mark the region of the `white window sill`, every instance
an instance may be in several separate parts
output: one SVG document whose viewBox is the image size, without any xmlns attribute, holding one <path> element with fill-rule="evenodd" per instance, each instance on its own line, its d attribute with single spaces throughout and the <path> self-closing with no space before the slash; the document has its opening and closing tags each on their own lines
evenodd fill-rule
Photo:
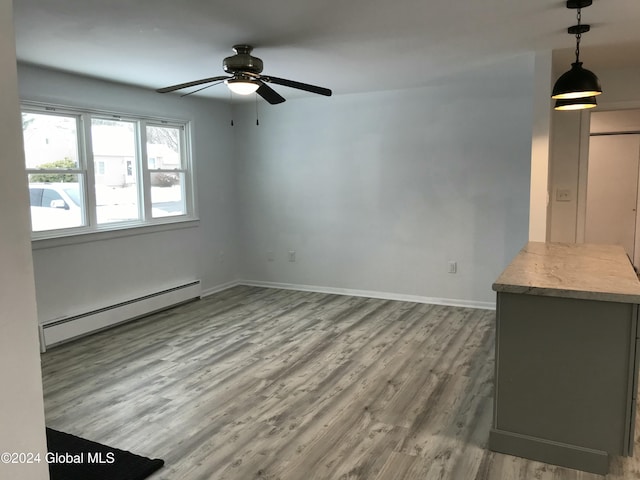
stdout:
<svg viewBox="0 0 640 480">
<path fill-rule="evenodd" d="M 129 225 L 123 225 L 119 227 L 110 226 L 109 230 L 98 230 L 65 232 L 55 233 L 56 237 L 38 238 L 32 238 L 32 250 L 37 250 L 106 240 L 124 237 L 141 235 L 173 230 L 192 228 L 199 227 L 199 218 L 191 218 L 185 220 L 151 224 Z"/>
</svg>

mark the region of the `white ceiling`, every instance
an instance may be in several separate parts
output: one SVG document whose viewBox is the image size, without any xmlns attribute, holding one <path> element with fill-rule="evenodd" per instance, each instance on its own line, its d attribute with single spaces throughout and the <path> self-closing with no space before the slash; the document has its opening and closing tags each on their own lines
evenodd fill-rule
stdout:
<svg viewBox="0 0 640 480">
<path fill-rule="evenodd" d="M 575 40 L 566 33 L 566 28 L 575 23 L 575 10 L 568 10 L 563 0 L 486 0 L 464 1 L 440 0 L 265 0 L 259 1 L 181 0 L 15 0 L 14 11 L 18 60 L 106 79 L 154 88 L 223 74 L 221 59 L 232 54 L 231 45 L 247 42 L 255 47 L 253 54 L 263 59 L 265 66 L 263 73 L 332 88 L 335 94 L 407 88 L 421 86 L 440 76 L 527 52 L 566 49 L 558 57 L 569 66 Z M 595 70 L 599 64 L 614 67 L 627 63 L 640 64 L 640 2 L 636 0 L 594 0 L 594 5 L 582 10 L 583 22 L 592 24 L 592 30 L 583 36 L 581 57 L 587 68 Z M 225 98 L 229 92 L 222 85 L 205 90 L 203 94 Z M 283 96 L 291 98 L 297 92 L 285 87 L 275 87 Z"/>
</svg>

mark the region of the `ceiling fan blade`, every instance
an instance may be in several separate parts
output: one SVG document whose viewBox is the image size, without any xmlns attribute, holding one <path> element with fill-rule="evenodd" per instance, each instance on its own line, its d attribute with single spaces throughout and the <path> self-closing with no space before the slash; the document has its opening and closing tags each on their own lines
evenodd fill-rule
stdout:
<svg viewBox="0 0 640 480">
<path fill-rule="evenodd" d="M 332 96 L 332 91 L 326 88 L 303 83 L 286 79 L 276 77 L 268 76 L 261 76 L 261 79 L 265 81 L 289 87 L 306 91 L 322 95 L 328 96 Z"/>
<path fill-rule="evenodd" d="M 195 90 L 181 95 L 181 97 L 185 97 L 201 91 L 203 90 L 219 84 L 223 82 L 221 81 L 217 81 L 215 82 Z"/>
<path fill-rule="evenodd" d="M 285 101 L 285 98 L 283 97 L 270 87 L 261 81 L 257 81 L 260 85 L 256 92 L 259 95 L 272 105 L 282 103 Z"/>
<path fill-rule="evenodd" d="M 220 81 L 234 77 L 228 76 L 216 76 L 218 77 L 213 77 L 184 83 L 162 88 L 156 90 L 156 92 L 161 93 L 166 93 L 198 85 Z"/>
</svg>

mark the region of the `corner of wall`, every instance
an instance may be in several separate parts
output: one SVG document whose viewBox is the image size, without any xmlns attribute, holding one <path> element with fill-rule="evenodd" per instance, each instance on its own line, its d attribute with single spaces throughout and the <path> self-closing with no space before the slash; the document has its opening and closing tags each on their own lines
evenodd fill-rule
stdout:
<svg viewBox="0 0 640 480">
<path fill-rule="evenodd" d="M 0 276 L 0 304 L 2 308 L 2 334 L 0 338 L 0 382 L 3 391 L 0 413 L 0 452 L 34 452 L 44 458 L 46 454 L 46 445 L 42 385 L 38 341 L 37 318 L 30 239 L 27 184 L 24 175 L 24 164 L 18 93 L 14 35 L 12 21 L 12 0 L 0 0 L 0 87 L 3 93 L 0 97 L 0 115 L 2 119 L 0 161 L 3 166 L 3 172 L 0 176 L 0 204 L 13 206 L 3 209 L 1 216 L 2 227 L 0 231 L 0 262 L 2 269 Z M 0 462 L 0 477 L 25 480 L 39 480 L 48 478 L 47 462 L 29 464 L 15 464 Z"/>
<path fill-rule="evenodd" d="M 550 92 L 551 94 L 552 56 L 551 51 L 537 52 L 535 58 L 533 123 L 531 157 L 530 211 L 529 220 L 529 241 L 546 241 L 548 237 L 549 167 L 550 159 L 551 107 Z"/>
</svg>

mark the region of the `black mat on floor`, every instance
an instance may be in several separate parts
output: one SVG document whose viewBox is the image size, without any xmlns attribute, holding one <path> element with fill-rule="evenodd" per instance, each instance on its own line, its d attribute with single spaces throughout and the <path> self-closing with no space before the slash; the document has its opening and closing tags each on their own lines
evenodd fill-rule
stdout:
<svg viewBox="0 0 640 480">
<path fill-rule="evenodd" d="M 158 459 L 150 459 L 122 450 L 110 447 L 69 434 L 46 428 L 48 452 L 47 458 L 51 480 L 140 480 L 144 479 L 163 466 L 165 461 Z"/>
</svg>

